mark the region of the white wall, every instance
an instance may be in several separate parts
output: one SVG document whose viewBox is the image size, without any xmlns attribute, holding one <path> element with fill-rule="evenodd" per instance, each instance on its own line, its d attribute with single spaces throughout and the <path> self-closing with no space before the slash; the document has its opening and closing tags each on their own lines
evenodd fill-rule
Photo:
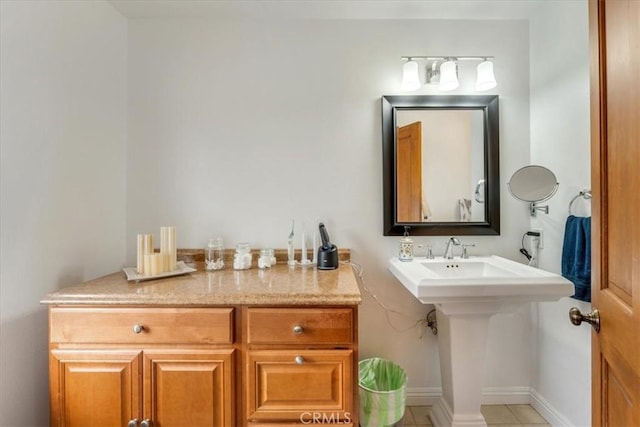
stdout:
<svg viewBox="0 0 640 427">
<path fill-rule="evenodd" d="M 46 308 L 38 303 L 48 292 L 119 269 L 124 261 L 125 203 L 126 73 L 126 20 L 106 2 L 0 1 L 1 27 L 0 90 L 2 94 L 0 127 L 1 155 L 1 177 L 0 338 L 0 426 L 48 426 L 48 360 Z"/>
<path fill-rule="evenodd" d="M 430 20 L 299 20 L 130 19 L 129 26 L 129 103 L 127 160 L 127 261 L 135 262 L 135 235 L 171 224 L 176 226 L 179 247 L 203 247 L 211 236 L 222 235 L 228 248 L 241 241 L 250 241 L 254 247 L 285 247 L 291 219 L 322 218 L 337 246 L 352 249 L 353 260 L 363 265 L 366 284 L 386 304 L 405 315 L 390 314 L 393 327 L 389 325 L 383 310 L 364 294 L 360 314 L 360 357 L 381 356 L 397 361 L 409 372 L 410 397 L 423 400 L 437 392 L 440 386 L 436 338 L 429 332 L 420 340 L 415 329 L 402 333 L 395 331 L 409 328 L 432 308 L 418 303 L 387 270 L 386 261 L 397 252 L 398 238 L 382 236 L 382 164 L 380 96 L 399 93 L 402 54 L 494 55 L 498 88 L 492 92 L 501 95 L 501 182 L 509 171 L 529 163 L 529 45 L 527 20 L 472 21 Z M 513 315 L 496 316 L 491 323 L 486 385 L 498 393 L 527 390 L 530 384 L 530 312 L 524 310 Z M 502 234 L 498 237 L 462 237 L 463 242 L 477 244 L 472 253 L 494 253 L 518 259 L 520 238 L 530 223 L 525 208 L 502 188 Z M 453 93 L 470 93 L 474 84 L 473 63 L 470 70 L 461 69 L 461 88 Z M 437 254 L 444 250 L 445 237 L 417 238 L 418 243 L 432 243 Z"/>
<path fill-rule="evenodd" d="M 532 222 L 532 226 L 542 228 L 544 233 L 544 248 L 540 254 L 540 268 L 559 273 L 565 223 L 569 202 L 581 189 L 590 188 L 589 74 L 588 21 L 588 5 L 586 1 L 553 1 L 539 7 L 531 22 L 531 163 L 546 166 L 554 171 L 560 184 L 558 192 L 548 203 L 550 207 L 549 215 L 540 214 Z M 590 304 L 567 298 L 555 303 L 541 303 L 533 306 L 532 317 L 536 333 L 534 342 L 535 360 L 532 385 L 537 406 L 554 425 L 591 426 L 591 377 L 590 328 L 586 326 L 576 327 L 570 324 L 568 317 L 569 307 L 576 306 L 584 312 L 590 312 Z M 575 202 L 573 212 L 579 215 L 589 215 L 589 202 L 581 199 Z"/>
</svg>

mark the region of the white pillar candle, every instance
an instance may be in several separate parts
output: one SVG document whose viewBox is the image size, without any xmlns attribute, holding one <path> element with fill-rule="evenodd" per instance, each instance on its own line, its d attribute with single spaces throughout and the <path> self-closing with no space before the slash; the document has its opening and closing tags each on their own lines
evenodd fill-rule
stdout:
<svg viewBox="0 0 640 427">
<path fill-rule="evenodd" d="M 157 253 L 154 253 L 149 255 L 150 259 L 151 275 L 157 275 L 161 273 L 161 255 Z"/>
<path fill-rule="evenodd" d="M 144 274 L 144 234 L 138 234 L 137 237 L 137 259 L 136 272 L 139 274 Z"/>
<path fill-rule="evenodd" d="M 150 234 L 145 234 L 144 239 L 144 254 L 149 254 L 153 253 L 153 236 Z"/>
<path fill-rule="evenodd" d="M 152 254 L 154 250 L 153 247 L 153 234 L 143 234 L 143 246 L 142 250 L 143 260 L 143 270 L 140 274 L 146 275 L 150 274 L 150 265 L 147 259 L 147 255 Z"/>
<path fill-rule="evenodd" d="M 151 254 L 144 254 L 144 272 L 143 274 L 147 276 L 150 275 L 151 275 L 152 268 L 151 267 Z"/>
<path fill-rule="evenodd" d="M 160 227 L 160 253 L 166 253 L 167 251 L 167 231 L 166 227 Z"/>
<path fill-rule="evenodd" d="M 170 256 L 170 271 L 176 270 L 177 259 L 176 236 L 176 232 L 175 227 L 171 226 L 172 227 L 167 227 L 168 243 L 167 250 Z"/>
<path fill-rule="evenodd" d="M 170 254 L 166 253 L 164 254 L 162 254 L 163 272 L 169 272 L 173 270 L 171 267 L 170 256 Z"/>
</svg>

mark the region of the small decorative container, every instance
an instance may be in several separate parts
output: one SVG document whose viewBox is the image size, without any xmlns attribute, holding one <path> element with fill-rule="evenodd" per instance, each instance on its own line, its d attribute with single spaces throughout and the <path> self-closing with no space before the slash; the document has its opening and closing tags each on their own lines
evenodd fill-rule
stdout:
<svg viewBox="0 0 640 427">
<path fill-rule="evenodd" d="M 208 244 L 205 250 L 205 268 L 210 271 L 219 270 L 223 269 L 224 265 L 223 256 L 223 241 L 222 236 L 214 239 L 210 239 Z"/>
<path fill-rule="evenodd" d="M 274 250 L 270 248 L 265 248 L 260 250 L 260 255 L 258 261 L 258 266 L 260 269 L 269 268 L 276 264 L 276 259 L 274 255 Z"/>
<path fill-rule="evenodd" d="M 236 246 L 236 252 L 234 255 L 234 261 L 233 266 L 234 270 L 245 270 L 251 268 L 252 256 L 250 247 L 249 243 L 238 243 Z"/>
<path fill-rule="evenodd" d="M 408 231 L 408 227 L 405 228 L 404 236 L 400 239 L 399 246 L 399 253 L 398 257 L 400 261 L 412 261 L 414 256 L 414 244 L 413 240 L 409 236 Z"/>
</svg>

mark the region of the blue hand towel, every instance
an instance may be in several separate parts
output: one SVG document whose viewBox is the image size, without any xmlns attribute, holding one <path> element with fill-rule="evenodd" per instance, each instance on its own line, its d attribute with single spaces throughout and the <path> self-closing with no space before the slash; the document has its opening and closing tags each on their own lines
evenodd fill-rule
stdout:
<svg viewBox="0 0 640 427">
<path fill-rule="evenodd" d="M 573 298 L 591 303 L 591 217 L 578 217 L 571 215 L 567 219 L 565 226 L 565 231 L 563 248 L 562 253 L 562 276 L 573 282 L 575 289 L 575 294 L 571 297 Z"/>
</svg>

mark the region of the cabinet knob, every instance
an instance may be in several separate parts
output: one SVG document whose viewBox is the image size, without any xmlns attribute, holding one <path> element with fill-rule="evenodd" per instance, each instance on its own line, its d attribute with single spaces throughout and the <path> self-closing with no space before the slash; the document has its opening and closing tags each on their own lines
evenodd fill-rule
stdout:
<svg viewBox="0 0 640 427">
<path fill-rule="evenodd" d="M 301 334 L 303 331 L 303 330 L 302 326 L 298 325 L 295 325 L 293 328 L 293 333 L 297 335 Z"/>
<path fill-rule="evenodd" d="M 128 422 L 127 427 L 137 427 L 138 425 L 138 419 L 136 418 L 137 419 L 132 419 Z"/>
<path fill-rule="evenodd" d="M 144 419 L 140 424 L 141 427 L 151 427 L 152 425 L 152 423 L 150 419 Z"/>
<path fill-rule="evenodd" d="M 133 332 L 137 334 L 139 334 L 144 330 L 144 326 L 140 324 L 135 324 L 133 327 Z"/>
<path fill-rule="evenodd" d="M 295 363 L 301 365 L 302 363 L 303 365 L 305 361 L 303 357 L 299 355 L 295 357 Z"/>
</svg>

